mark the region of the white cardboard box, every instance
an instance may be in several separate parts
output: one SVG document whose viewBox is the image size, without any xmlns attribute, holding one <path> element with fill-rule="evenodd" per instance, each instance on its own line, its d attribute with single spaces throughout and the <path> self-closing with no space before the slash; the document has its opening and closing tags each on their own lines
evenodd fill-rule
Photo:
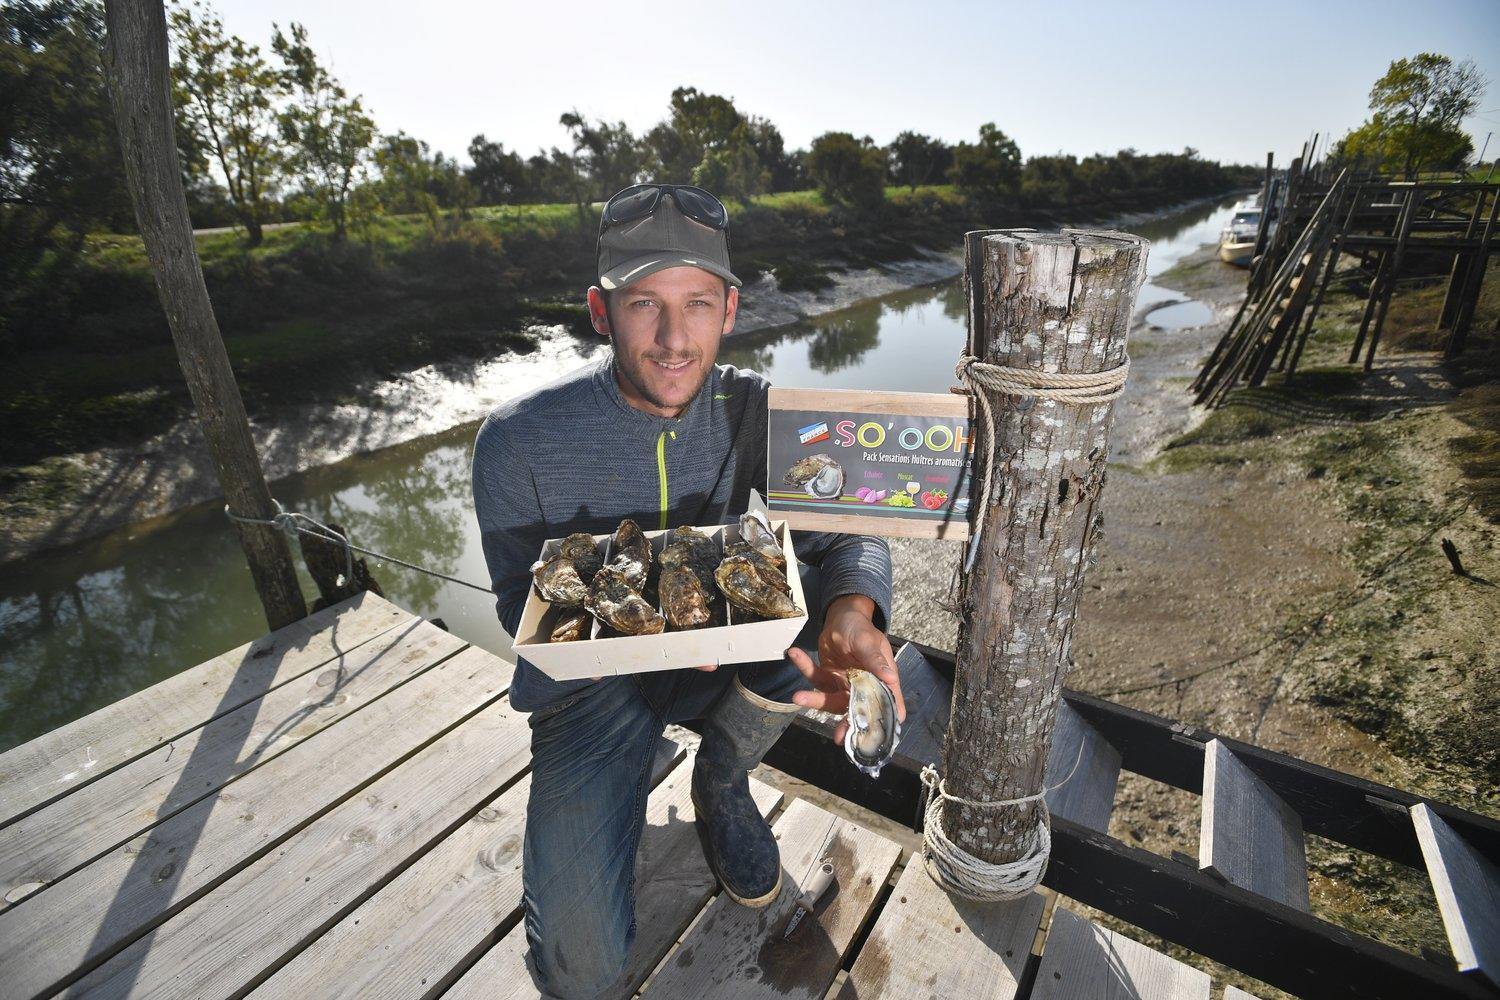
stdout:
<svg viewBox="0 0 1500 1000">
<path fill-rule="evenodd" d="M 516 636 L 515 654 L 534 664 L 552 679 L 563 680 L 717 664 L 780 659 L 808 620 L 807 606 L 786 521 L 776 520 L 770 523 L 786 557 L 786 572 L 793 599 L 803 613 L 793 618 L 748 622 L 735 620 L 737 609 L 724 600 L 728 625 L 676 632 L 668 630 L 656 635 L 600 637 L 602 626 L 595 618 L 589 639 L 560 643 L 548 642 L 548 636 L 564 610 L 551 605 L 531 585 Z M 739 539 L 738 523 L 698 528 L 723 545 Z M 653 563 L 663 547 L 666 530 L 644 532 L 652 546 Z M 609 550 L 612 534 L 594 535 L 607 564 L 612 555 Z M 542 560 L 558 552 L 562 539 L 550 539 L 542 547 Z"/>
</svg>

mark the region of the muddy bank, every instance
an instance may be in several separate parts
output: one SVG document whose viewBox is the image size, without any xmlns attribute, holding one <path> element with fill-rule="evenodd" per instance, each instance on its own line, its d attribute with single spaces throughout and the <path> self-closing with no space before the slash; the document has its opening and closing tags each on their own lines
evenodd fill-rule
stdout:
<svg viewBox="0 0 1500 1000">
<path fill-rule="evenodd" d="M 431 436 L 478 420 L 497 403 L 543 383 L 594 357 L 605 345 L 601 338 L 578 335 L 561 325 L 531 327 L 524 331 L 539 345 L 526 354 L 510 352 L 486 359 L 431 365 L 368 385 L 333 402 L 283 407 L 250 423 L 268 480 L 273 480 L 366 453 Z M 220 495 L 217 481 L 195 420 L 186 419 L 142 443 L 52 458 L 26 469 L 0 469 L 0 563 L 171 512 Z M 962 273 L 961 253 L 957 249 L 871 267 L 831 268 L 829 287 L 816 291 L 782 291 L 771 272 L 745 287 L 735 334 L 745 334 L 827 314 L 896 291 L 949 280 Z M 1116 229 L 1225 197 L 1221 194 L 1156 211 L 1125 214 L 1092 224 Z"/>
</svg>

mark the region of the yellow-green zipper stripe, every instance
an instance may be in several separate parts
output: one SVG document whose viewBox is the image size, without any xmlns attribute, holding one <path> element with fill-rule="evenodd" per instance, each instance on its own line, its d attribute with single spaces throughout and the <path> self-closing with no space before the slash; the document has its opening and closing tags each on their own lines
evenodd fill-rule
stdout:
<svg viewBox="0 0 1500 1000">
<path fill-rule="evenodd" d="M 658 529 L 663 530 L 667 529 L 668 511 L 668 501 L 669 497 L 665 453 L 665 446 L 667 431 L 663 430 L 659 436 L 657 447 L 657 461 L 660 489 L 660 512 Z"/>
</svg>

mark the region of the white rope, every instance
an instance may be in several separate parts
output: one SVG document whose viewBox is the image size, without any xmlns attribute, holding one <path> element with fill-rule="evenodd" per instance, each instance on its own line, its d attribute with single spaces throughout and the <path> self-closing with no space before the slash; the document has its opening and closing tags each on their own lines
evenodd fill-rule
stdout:
<svg viewBox="0 0 1500 1000">
<path fill-rule="evenodd" d="M 275 527 L 284 532 L 290 540 L 301 534 L 341 546 L 344 550 L 346 571 L 340 586 L 353 584 L 353 552 L 384 560 L 427 575 L 488 594 L 493 594 L 492 589 L 421 566 L 384 553 L 357 545 L 325 524 L 302 512 L 285 510 L 280 503 L 273 498 L 277 513 L 270 519 L 255 518 L 236 514 L 225 504 L 225 515 L 234 522 Z"/>
<path fill-rule="evenodd" d="M 1047 793 L 1061 787 L 1070 780 L 1081 762 L 1084 746 L 1081 741 L 1073 767 L 1063 780 L 1034 794 L 1008 800 L 978 801 L 950 794 L 933 764 L 925 765 L 919 777 L 929 797 L 924 816 L 923 851 L 925 867 L 933 881 L 946 891 L 977 902 L 1002 902 L 1022 898 L 1038 886 L 1045 874 L 1051 849 L 1050 814 L 1044 798 Z M 957 845 L 947 835 L 941 822 L 945 802 L 953 802 L 973 808 L 986 809 L 1036 804 L 1038 822 L 1024 845 L 1024 854 L 1013 862 L 993 863 L 976 857 Z"/>
<path fill-rule="evenodd" d="M 995 424 L 992 406 L 985 388 L 1009 395 L 1042 399 L 1074 406 L 1095 405 L 1111 402 L 1123 394 L 1131 362 L 1127 356 L 1118 367 L 1095 373 L 1066 373 L 1016 368 L 986 363 L 973 355 L 961 355 L 954 374 L 978 401 L 987 433 L 983 458 L 983 476 L 972 533 L 963 566 L 965 575 L 972 569 L 991 495 Z"/>
</svg>

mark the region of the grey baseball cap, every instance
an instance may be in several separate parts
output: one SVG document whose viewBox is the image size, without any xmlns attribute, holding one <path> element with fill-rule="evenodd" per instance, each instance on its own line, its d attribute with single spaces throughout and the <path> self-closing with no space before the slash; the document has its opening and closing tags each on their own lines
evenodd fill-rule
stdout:
<svg viewBox="0 0 1500 1000">
<path fill-rule="evenodd" d="M 672 197 L 664 193 L 650 216 L 610 227 L 601 226 L 597 247 L 599 285 L 607 290 L 624 287 L 662 269 L 679 266 L 694 266 L 713 273 L 740 287 L 743 282 L 730 271 L 727 231 L 702 224 L 683 214 Z"/>
</svg>

